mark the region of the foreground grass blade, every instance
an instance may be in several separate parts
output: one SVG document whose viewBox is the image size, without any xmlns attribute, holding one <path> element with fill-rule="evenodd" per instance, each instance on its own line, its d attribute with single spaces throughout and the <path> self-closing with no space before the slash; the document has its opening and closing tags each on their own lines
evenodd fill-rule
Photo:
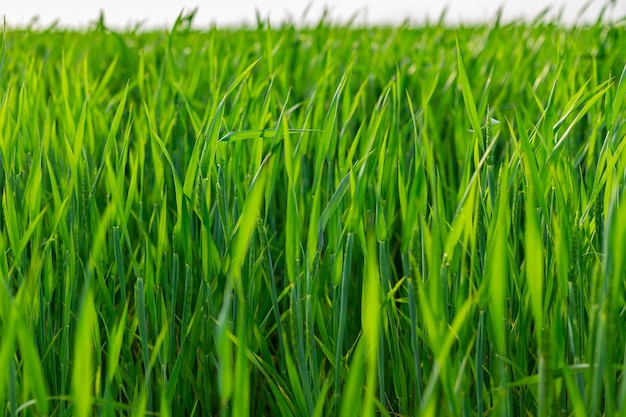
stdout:
<svg viewBox="0 0 626 417">
<path fill-rule="evenodd" d="M 96 314 L 94 308 L 93 299 L 88 290 L 84 297 L 77 325 L 74 352 L 72 379 L 72 389 L 74 405 L 74 415 L 83 417 L 91 415 L 91 409 L 94 402 L 95 369 L 94 364 L 94 350 L 92 333 L 95 329 L 96 324 Z"/>
</svg>

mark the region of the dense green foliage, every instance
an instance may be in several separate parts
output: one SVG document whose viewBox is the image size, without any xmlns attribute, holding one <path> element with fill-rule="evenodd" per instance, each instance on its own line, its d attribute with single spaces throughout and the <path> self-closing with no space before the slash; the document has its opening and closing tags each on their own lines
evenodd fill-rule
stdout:
<svg viewBox="0 0 626 417">
<path fill-rule="evenodd" d="M 569 28 L 542 21 L 452 28 L 441 25 L 362 29 L 321 23 L 314 27 L 191 30 L 182 18 L 170 32 L 111 32 L 101 25 L 81 33 L 59 30 L 4 30 L 0 58 L 0 219 L 0 415 L 198 415 L 313 415 L 588 416 L 626 414 L 626 274 L 626 202 L 623 190 L 626 177 L 626 31 L 618 23 Z"/>
</svg>

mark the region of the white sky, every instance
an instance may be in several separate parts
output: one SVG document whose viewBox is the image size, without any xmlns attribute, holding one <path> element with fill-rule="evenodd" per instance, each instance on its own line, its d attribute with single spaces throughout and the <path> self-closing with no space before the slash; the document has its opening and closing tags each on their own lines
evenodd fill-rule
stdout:
<svg viewBox="0 0 626 417">
<path fill-rule="evenodd" d="M 400 22 L 407 18 L 416 23 L 437 20 L 446 4 L 448 5 L 448 21 L 453 23 L 483 21 L 493 18 L 499 7 L 503 6 L 504 18 L 533 17 L 549 5 L 555 12 L 562 8 L 564 20 L 571 23 L 576 21 L 581 8 L 588 2 L 589 6 L 585 15 L 586 21 L 593 20 L 603 5 L 611 0 L 427 0 L 337 0 L 333 1 L 289 0 L 180 0 L 176 1 L 157 0 L 0 0 L 0 19 L 3 15 L 10 26 L 27 24 L 36 15 L 42 25 L 47 25 L 56 20 L 63 26 L 84 26 L 98 17 L 100 10 L 104 11 L 105 21 L 109 26 L 122 27 L 142 21 L 148 26 L 170 26 L 183 8 L 188 11 L 198 7 L 195 23 L 199 25 L 231 25 L 245 22 L 254 23 L 257 9 L 263 18 L 271 17 L 272 22 L 279 22 L 290 16 L 297 22 L 301 22 L 302 13 L 311 3 L 307 22 L 317 22 L 325 4 L 333 4 L 330 8 L 332 21 L 345 21 L 356 12 L 358 16 L 357 22 L 371 24 Z M 609 15 L 613 19 L 626 17 L 626 0 L 613 0 Z"/>
</svg>

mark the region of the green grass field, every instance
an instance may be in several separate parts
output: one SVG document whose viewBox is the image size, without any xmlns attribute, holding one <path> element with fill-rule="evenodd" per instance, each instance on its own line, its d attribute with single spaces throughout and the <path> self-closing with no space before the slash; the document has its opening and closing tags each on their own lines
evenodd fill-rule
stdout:
<svg viewBox="0 0 626 417">
<path fill-rule="evenodd" d="M 110 31 L 101 24 L 81 32 L 57 29 L 3 29 L 0 54 L 0 219 L 0 416 L 375 416 L 626 416 L 626 27 L 623 22 L 570 27 L 544 20 L 452 27 L 437 22 L 422 27 L 360 28 L 321 21 L 318 25 L 195 30 L 185 16 L 169 31 Z"/>
</svg>

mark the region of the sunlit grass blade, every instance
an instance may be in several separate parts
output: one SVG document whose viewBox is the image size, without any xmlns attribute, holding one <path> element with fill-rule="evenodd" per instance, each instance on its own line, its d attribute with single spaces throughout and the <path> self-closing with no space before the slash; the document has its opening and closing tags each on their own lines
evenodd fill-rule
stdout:
<svg viewBox="0 0 626 417">
<path fill-rule="evenodd" d="M 374 403 L 378 382 L 377 375 L 379 355 L 377 351 L 383 347 L 379 345 L 379 334 L 381 330 L 381 326 L 380 319 L 381 315 L 380 284 L 380 278 L 377 261 L 375 255 L 377 250 L 373 236 L 369 236 L 368 247 L 368 254 L 366 258 L 364 284 L 362 298 L 363 313 L 362 314 L 362 324 L 365 347 L 366 377 L 365 390 L 365 398 L 363 402 L 363 415 L 371 417 L 375 415 Z M 347 382 L 350 383 L 350 377 Z"/>
<path fill-rule="evenodd" d="M 80 313 L 77 324 L 74 349 L 74 356 L 72 372 L 72 390 L 74 405 L 74 415 L 81 417 L 89 416 L 92 412 L 91 408 L 94 401 L 94 382 L 95 373 L 94 358 L 95 354 L 92 334 L 97 328 L 96 315 L 94 304 L 90 291 L 86 291 L 82 304 Z"/>
<path fill-rule="evenodd" d="M 459 82 L 462 90 L 465 107 L 473 132 L 478 137 L 480 145 L 484 146 L 481 123 L 478 116 L 477 109 L 467 74 L 466 68 L 457 37 L 456 41 L 457 62 Z"/>
</svg>

